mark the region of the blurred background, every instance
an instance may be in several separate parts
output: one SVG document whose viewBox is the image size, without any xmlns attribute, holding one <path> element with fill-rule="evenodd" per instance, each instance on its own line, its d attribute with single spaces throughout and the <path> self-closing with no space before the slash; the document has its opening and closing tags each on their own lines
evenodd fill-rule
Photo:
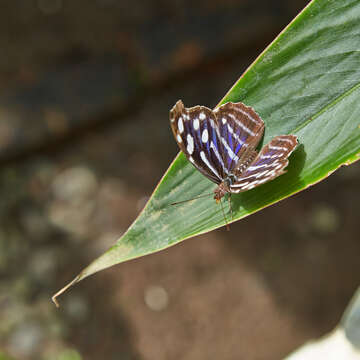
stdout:
<svg viewBox="0 0 360 360">
<path fill-rule="evenodd" d="M 122 1 L 16 0 L 1 3 L 0 18 L 0 193 L 0 359 L 59 359 L 64 360 L 93 359 L 156 360 L 179 359 L 279 359 L 308 340 L 323 335 L 334 327 L 359 283 L 358 263 L 360 248 L 358 229 L 360 164 L 342 168 L 325 181 L 233 225 L 230 232 L 220 229 L 155 254 L 111 268 L 80 283 L 60 298 L 61 308 L 57 310 L 49 298 L 92 260 L 112 245 L 136 217 L 178 151 L 169 126 L 168 111 L 180 97 L 188 107 L 199 104 L 214 107 L 252 61 L 306 4 L 306 0 L 228 0 L 168 1 L 162 0 Z"/>
</svg>

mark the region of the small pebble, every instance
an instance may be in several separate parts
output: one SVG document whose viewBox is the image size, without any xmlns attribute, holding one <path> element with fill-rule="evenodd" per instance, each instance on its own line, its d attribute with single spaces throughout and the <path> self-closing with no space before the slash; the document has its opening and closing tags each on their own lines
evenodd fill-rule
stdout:
<svg viewBox="0 0 360 360">
<path fill-rule="evenodd" d="M 164 288 L 160 286 L 149 286 L 145 291 L 145 295 L 144 299 L 146 304 L 151 310 L 156 311 L 161 311 L 167 308 L 169 299 L 168 298 L 168 294 Z"/>
<path fill-rule="evenodd" d="M 318 232 L 322 234 L 329 234 L 335 232 L 339 227 L 340 223 L 340 219 L 337 211 L 332 207 L 326 204 L 319 204 L 312 209 L 310 216 L 310 222 L 313 229 Z"/>
<path fill-rule="evenodd" d="M 51 249 L 44 249 L 40 250 L 34 251 L 31 257 L 28 270 L 30 275 L 32 276 L 34 280 L 39 281 L 43 283 L 48 283 L 52 281 L 55 275 L 55 270 L 57 263 L 57 253 Z"/>
<path fill-rule="evenodd" d="M 44 337 L 43 330 L 39 324 L 31 322 L 24 322 L 20 324 L 12 334 L 9 340 L 8 347 L 11 353 L 20 358 L 26 358 L 32 355 L 38 351 L 42 341 Z"/>
<path fill-rule="evenodd" d="M 88 168 L 78 166 L 80 167 L 75 167 L 69 168 L 65 170 L 56 176 L 53 182 L 52 187 L 53 192 L 56 198 L 60 200 L 72 203 L 77 203 L 81 202 L 85 199 L 90 197 L 94 197 L 98 186 L 97 180 L 94 173 Z"/>
</svg>

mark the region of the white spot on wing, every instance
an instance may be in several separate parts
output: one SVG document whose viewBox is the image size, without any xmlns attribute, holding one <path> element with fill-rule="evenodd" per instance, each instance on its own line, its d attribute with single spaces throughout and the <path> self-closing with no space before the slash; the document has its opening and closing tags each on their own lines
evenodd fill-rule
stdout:
<svg viewBox="0 0 360 360">
<path fill-rule="evenodd" d="M 256 134 L 248 128 L 242 123 L 239 121 L 238 120 L 237 125 L 240 127 L 246 132 L 251 135 L 254 136 L 256 136 Z"/>
<path fill-rule="evenodd" d="M 180 134 L 183 133 L 184 129 L 183 120 L 181 116 L 180 116 L 178 120 L 178 127 Z"/>
<path fill-rule="evenodd" d="M 276 170 L 271 170 L 270 172 L 269 170 L 268 177 L 271 177 L 275 175 Z"/>
<path fill-rule="evenodd" d="M 200 119 L 202 120 L 206 119 L 206 114 L 203 112 L 201 112 L 199 116 Z"/>
<path fill-rule="evenodd" d="M 225 125 L 227 121 L 227 120 L 224 116 L 222 119 L 222 123 Z"/>
<path fill-rule="evenodd" d="M 242 186 L 243 191 L 244 190 L 248 190 L 253 188 L 259 183 L 256 181 L 257 182 L 253 181 L 255 182 L 250 182 L 250 183 L 244 186 Z"/>
<path fill-rule="evenodd" d="M 294 146 L 293 141 L 289 140 L 291 139 L 281 137 L 281 138 L 278 139 L 281 141 L 283 141 L 288 143 L 292 145 L 293 147 L 293 144 Z"/>
<path fill-rule="evenodd" d="M 279 158 L 283 157 L 283 153 L 279 153 L 272 155 L 267 155 L 263 154 L 259 157 L 262 159 L 272 159 Z"/>
<path fill-rule="evenodd" d="M 231 185 L 230 188 L 232 188 L 230 189 L 235 188 L 235 192 L 238 188 L 241 188 L 237 191 L 241 191 L 242 190 L 240 189 L 248 184 L 250 183 L 248 182 L 243 182 L 245 183 Z"/>
<path fill-rule="evenodd" d="M 236 124 L 249 134 L 253 136 L 257 135 L 256 134 L 244 125 L 237 117 L 230 113 L 227 115 L 230 116 L 236 123 Z M 254 122 L 259 123 L 259 122 L 252 118 L 250 119 L 254 121 Z M 240 112 L 244 113 L 246 116 L 247 114 L 242 111 Z"/>
<path fill-rule="evenodd" d="M 245 182 L 247 183 L 235 184 L 231 185 L 232 188 L 243 188 L 244 184 L 248 184 L 250 182 Z M 245 177 L 244 179 L 246 179 Z"/>
<path fill-rule="evenodd" d="M 221 138 L 222 144 L 223 144 L 231 159 L 237 162 L 239 159 L 238 157 L 232 150 L 229 146 L 225 139 L 222 136 Z"/>
<path fill-rule="evenodd" d="M 228 130 L 232 135 L 235 139 L 236 141 L 242 145 L 245 145 L 243 141 L 240 139 L 236 133 L 234 133 L 233 128 L 228 124 L 227 126 Z M 246 145 L 247 147 L 247 144 Z"/>
<path fill-rule="evenodd" d="M 267 178 L 264 178 L 260 180 L 257 181 L 258 184 L 262 184 L 270 180 L 270 177 L 265 177 Z"/>
<path fill-rule="evenodd" d="M 197 130 L 199 129 L 199 119 L 197 118 L 195 118 L 193 124 L 194 129 Z"/>
<path fill-rule="evenodd" d="M 269 170 L 265 170 L 265 171 L 257 173 L 258 174 L 254 174 L 255 176 L 255 178 L 259 178 L 264 176 L 268 171 Z"/>
<path fill-rule="evenodd" d="M 236 108 L 236 110 L 240 112 L 244 115 L 251 121 L 258 124 L 259 122 L 259 121 L 255 119 L 247 112 L 246 112 L 240 108 Z"/>
<path fill-rule="evenodd" d="M 204 129 L 202 133 L 202 138 L 201 138 L 203 143 L 206 143 L 207 142 L 209 138 L 208 134 L 208 130 L 206 129 Z"/>
<path fill-rule="evenodd" d="M 182 139 L 180 135 L 178 133 L 177 136 L 177 141 L 180 143 L 182 143 Z"/>
<path fill-rule="evenodd" d="M 278 146 L 269 145 L 269 149 L 274 150 L 281 150 L 288 151 L 288 148 L 284 147 Z"/>
<path fill-rule="evenodd" d="M 228 171 L 224 165 L 224 164 L 223 160 L 218 151 L 216 147 L 213 142 L 214 141 L 211 141 L 210 146 L 210 147 L 213 151 L 215 155 L 217 158 L 217 159 L 220 163 L 225 173 L 228 174 Z"/>
<path fill-rule="evenodd" d="M 194 143 L 193 138 L 189 133 L 187 136 L 187 150 L 190 155 L 193 153 L 194 149 Z"/>
<path fill-rule="evenodd" d="M 267 163 L 258 165 L 250 166 L 246 169 L 249 171 L 255 171 L 261 168 L 266 167 L 264 168 L 269 167 L 274 167 L 272 166 L 276 163 L 274 162 L 275 163 L 265 164 Z"/>
<path fill-rule="evenodd" d="M 200 156 L 202 160 L 205 164 L 217 177 L 218 178 L 221 180 L 221 178 L 217 171 L 216 170 L 210 163 L 206 157 L 205 153 L 203 152 L 205 151 L 201 151 L 200 154 Z"/>
</svg>

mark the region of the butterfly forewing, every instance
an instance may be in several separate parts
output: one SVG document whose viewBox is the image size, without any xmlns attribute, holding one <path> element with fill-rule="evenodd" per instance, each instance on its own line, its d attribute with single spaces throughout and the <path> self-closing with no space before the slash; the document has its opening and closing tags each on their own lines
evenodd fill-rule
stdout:
<svg viewBox="0 0 360 360">
<path fill-rule="evenodd" d="M 242 161 L 244 155 L 249 153 L 256 148 L 263 135 L 264 127 L 264 122 L 252 108 L 247 106 L 242 103 L 235 103 L 229 102 L 214 110 L 219 126 L 220 141 L 221 141 L 223 148 L 223 161 L 228 172 L 232 172 L 239 160 Z"/>
<path fill-rule="evenodd" d="M 284 168 L 288 165 L 288 158 L 297 145 L 297 137 L 294 135 L 282 135 L 274 138 L 265 146 L 263 148 L 254 160 L 245 170 L 240 172 L 235 168 L 234 173 L 237 181 L 230 186 L 230 190 L 232 193 L 236 193 L 248 190 L 271 180 L 284 173 L 285 172 Z"/>
<path fill-rule="evenodd" d="M 176 140 L 180 148 L 184 153 L 190 162 L 202 173 L 211 180 L 218 184 L 221 183 L 226 175 L 224 162 L 222 156 L 223 150 L 220 141 L 219 131 L 216 117 L 213 112 L 209 108 L 202 106 L 196 106 L 192 108 L 185 108 L 180 99 L 175 105 L 170 112 L 170 120 L 172 129 Z"/>
</svg>

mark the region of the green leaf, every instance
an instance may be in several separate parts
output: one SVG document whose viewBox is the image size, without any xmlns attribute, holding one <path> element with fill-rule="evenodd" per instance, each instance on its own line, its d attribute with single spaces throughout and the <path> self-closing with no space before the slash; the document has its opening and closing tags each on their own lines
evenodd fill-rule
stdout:
<svg viewBox="0 0 360 360">
<path fill-rule="evenodd" d="M 356 0 L 315 0 L 310 3 L 254 62 L 223 99 L 220 103 L 241 101 L 253 107 L 260 114 L 266 125 L 264 144 L 274 136 L 284 134 L 297 134 L 300 144 L 291 156 L 287 173 L 272 181 L 252 190 L 232 196 L 233 220 L 238 220 L 299 191 L 325 178 L 342 164 L 350 164 L 360 157 L 360 2 Z M 215 186 L 201 174 L 180 153 L 166 172 L 143 211 L 125 234 L 110 249 L 81 272 L 67 287 L 96 272 L 118 263 L 164 249 L 188 238 L 222 226 L 224 222 L 221 207 L 210 197 L 172 206 L 171 203 L 195 197 L 213 191 Z"/>
</svg>

